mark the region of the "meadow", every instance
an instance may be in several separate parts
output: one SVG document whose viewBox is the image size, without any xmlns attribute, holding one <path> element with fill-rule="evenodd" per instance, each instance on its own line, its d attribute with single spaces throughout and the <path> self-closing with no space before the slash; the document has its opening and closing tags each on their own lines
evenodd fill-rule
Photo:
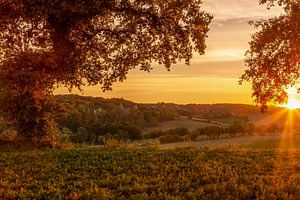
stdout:
<svg viewBox="0 0 300 200">
<path fill-rule="evenodd" d="M 22 152 L 18 151 L 0 152 L 0 199 L 300 199 L 300 153 L 297 149 L 300 143 L 300 138 L 296 137 L 275 141 L 266 142 L 254 145 L 242 146 L 227 146 L 215 148 L 189 148 L 167 149 L 163 150 L 151 147 L 141 148 L 116 147 L 112 148 L 77 148 L 66 150 L 34 150 Z"/>
<path fill-rule="evenodd" d="M 158 126 L 156 126 L 149 128 L 147 128 L 143 131 L 146 132 L 150 132 L 154 130 L 159 130 L 157 129 L 164 131 L 171 129 L 177 128 L 181 128 L 183 127 L 188 129 L 191 131 L 192 131 L 198 128 L 204 128 L 210 126 L 221 126 L 211 123 L 203 122 L 195 120 L 185 119 L 176 119 L 178 120 L 167 121 L 159 123 Z M 230 123 L 226 123 L 226 125 L 230 125 Z"/>
</svg>

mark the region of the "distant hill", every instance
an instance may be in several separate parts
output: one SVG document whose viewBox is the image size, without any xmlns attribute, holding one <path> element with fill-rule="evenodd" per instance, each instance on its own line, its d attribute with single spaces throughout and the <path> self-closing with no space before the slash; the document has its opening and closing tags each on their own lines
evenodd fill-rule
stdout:
<svg viewBox="0 0 300 200">
<path fill-rule="evenodd" d="M 88 97 L 76 95 L 57 95 L 56 97 L 57 101 L 65 107 L 69 117 L 75 117 L 80 118 L 80 123 L 110 123 L 108 122 L 117 123 L 127 123 L 135 125 L 141 128 L 155 126 L 160 122 L 174 120 L 181 116 L 194 117 L 212 120 L 217 119 L 234 117 L 235 118 L 244 118 L 248 116 L 253 116 L 257 115 L 260 116 L 271 115 L 274 113 L 280 112 L 284 108 L 274 107 L 270 107 L 267 114 L 263 115 L 257 106 L 241 104 L 194 104 L 180 105 L 172 103 L 164 103 L 162 102 L 154 104 L 136 103 L 123 99 L 119 99 L 115 98 L 111 99 L 107 99 L 99 97 Z M 69 128 L 75 130 L 77 129 L 76 124 Z"/>
<path fill-rule="evenodd" d="M 251 105 L 239 104 L 191 104 L 183 105 L 172 103 L 137 103 L 123 99 L 107 99 L 99 97 L 90 97 L 75 95 L 57 95 L 56 99 L 58 103 L 66 112 L 56 114 L 56 119 L 59 137 L 63 140 L 79 143 L 83 143 L 87 142 L 92 144 L 96 143 L 101 144 L 104 136 L 106 138 L 116 138 L 119 140 L 136 140 L 160 138 L 162 142 L 171 142 L 184 141 L 188 137 L 196 141 L 198 137 L 212 138 L 227 137 L 228 135 L 232 137 L 239 135 L 252 134 L 253 132 L 265 134 L 269 132 L 280 131 L 288 128 L 286 132 L 294 132 L 295 129 L 299 129 L 298 125 L 300 121 L 300 111 L 287 112 L 287 110 L 279 107 L 270 107 L 267 113 L 261 113 L 259 107 Z M 7 130 L 13 125 L 3 119 L 0 123 L 0 132 Z"/>
<path fill-rule="evenodd" d="M 113 135 L 117 137 L 137 140 L 141 139 L 143 135 L 157 130 L 166 131 L 176 128 L 184 128 L 190 131 L 207 127 L 220 127 L 224 129 L 232 127 L 238 127 L 244 130 L 247 124 L 251 124 L 264 132 L 275 128 L 282 130 L 293 121 L 295 123 L 289 127 L 289 131 L 293 130 L 300 121 L 300 111 L 288 112 L 285 108 L 279 107 L 270 107 L 267 113 L 261 113 L 258 106 L 241 104 L 193 104 L 181 105 L 173 103 L 136 103 L 123 99 L 107 99 L 99 97 L 88 97 L 76 95 L 56 95 L 57 102 L 67 111 L 63 114 L 58 114 L 56 120 L 59 128 L 63 135 L 74 135 L 77 137 L 72 141 L 93 141 L 100 136 Z"/>
</svg>

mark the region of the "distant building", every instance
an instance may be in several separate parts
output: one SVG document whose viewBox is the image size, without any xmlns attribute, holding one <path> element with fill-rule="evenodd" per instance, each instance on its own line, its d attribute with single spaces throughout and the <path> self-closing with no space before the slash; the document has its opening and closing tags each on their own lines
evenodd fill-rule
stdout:
<svg viewBox="0 0 300 200">
<path fill-rule="evenodd" d="M 101 113 L 103 109 L 100 107 L 95 109 L 94 110 L 94 114 L 98 114 Z"/>
</svg>

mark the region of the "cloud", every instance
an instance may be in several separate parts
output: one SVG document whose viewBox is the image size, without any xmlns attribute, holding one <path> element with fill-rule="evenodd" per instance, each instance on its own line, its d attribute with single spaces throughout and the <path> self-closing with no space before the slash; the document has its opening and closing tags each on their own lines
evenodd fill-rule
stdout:
<svg viewBox="0 0 300 200">
<path fill-rule="evenodd" d="M 239 17 L 241 18 L 236 18 L 220 19 L 216 19 L 212 22 L 211 27 L 215 30 L 221 30 L 227 27 L 229 29 L 230 26 L 231 31 L 233 27 L 247 27 L 245 28 L 249 29 L 249 21 L 253 20 L 253 17 Z"/>
<path fill-rule="evenodd" d="M 204 0 L 203 3 L 203 9 L 213 14 L 215 19 L 218 20 L 230 19 L 235 18 L 251 18 L 255 19 L 260 18 L 265 18 L 278 15 L 282 12 L 282 8 L 278 7 L 275 7 L 269 10 L 267 10 L 265 5 L 259 5 L 258 0 Z"/>
<path fill-rule="evenodd" d="M 191 66 L 187 66 L 183 64 L 179 64 L 172 66 L 170 71 L 167 71 L 164 67 L 160 66 L 154 66 L 154 69 L 150 73 L 142 72 L 137 69 L 129 72 L 128 79 L 135 78 L 141 78 L 145 77 L 156 78 L 167 78 L 171 79 L 182 78 L 188 78 L 186 77 L 195 78 L 211 77 L 218 78 L 216 77 L 231 78 L 237 78 L 241 76 L 244 70 L 244 64 L 243 60 L 235 60 L 231 61 L 219 61 L 199 62 L 197 63 L 192 61 Z"/>
</svg>

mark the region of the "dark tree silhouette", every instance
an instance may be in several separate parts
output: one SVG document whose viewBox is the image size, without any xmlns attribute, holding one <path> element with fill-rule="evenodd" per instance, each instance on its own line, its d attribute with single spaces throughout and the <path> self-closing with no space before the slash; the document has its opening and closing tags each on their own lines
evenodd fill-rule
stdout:
<svg viewBox="0 0 300 200">
<path fill-rule="evenodd" d="M 260 30 L 252 36 L 252 40 L 250 43 L 250 49 L 246 54 L 246 63 L 247 69 L 241 79 L 241 81 L 249 81 L 252 83 L 253 95 L 256 99 L 256 102 L 261 105 L 262 110 L 266 109 L 268 103 L 283 103 L 287 101 L 287 94 L 285 90 L 289 87 L 295 85 L 300 75 L 300 0 L 260 0 L 260 4 L 267 4 L 268 8 L 270 8 L 277 4 L 284 8 L 285 13 L 277 17 L 272 18 L 268 20 L 262 20 L 255 22 L 251 22 L 255 28 L 259 28 Z"/>
<path fill-rule="evenodd" d="M 62 85 L 71 89 L 75 87 L 80 89 L 85 84 L 92 85 L 101 84 L 103 90 L 110 90 L 114 82 L 124 80 L 129 70 L 136 68 L 149 72 L 153 62 L 163 65 L 168 69 L 173 64 L 183 59 L 188 65 L 194 51 L 204 55 L 205 41 L 212 16 L 201 10 L 201 0 L 66 0 L 0 0 L 0 68 L 2 101 L 1 108 L 7 116 L 17 122 L 19 131 L 30 138 L 45 138 L 52 143 L 55 137 L 55 125 L 51 121 L 55 105 L 52 96 L 54 88 Z"/>
</svg>

